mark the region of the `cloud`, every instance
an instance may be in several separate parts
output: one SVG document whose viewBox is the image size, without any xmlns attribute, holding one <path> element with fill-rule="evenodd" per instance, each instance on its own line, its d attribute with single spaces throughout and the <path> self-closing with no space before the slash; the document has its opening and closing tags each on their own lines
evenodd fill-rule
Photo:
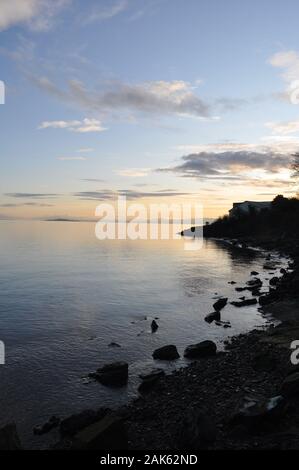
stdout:
<svg viewBox="0 0 299 470">
<path fill-rule="evenodd" d="M 22 203 L 18 204 L 12 203 L 1 204 L 0 207 L 5 208 L 14 208 L 26 206 L 35 207 L 53 207 L 53 205 L 51 204 L 41 203 L 29 202 L 25 202 L 27 203 Z"/>
<path fill-rule="evenodd" d="M 90 148 L 81 148 L 76 151 L 79 153 L 89 153 L 94 151 L 94 149 L 89 147 Z"/>
<path fill-rule="evenodd" d="M 62 9 L 71 4 L 72 0 L 1 0 L 0 9 L 0 32 L 14 26 L 22 24 L 35 31 L 48 31 L 52 26 L 54 18 L 60 13 Z"/>
<path fill-rule="evenodd" d="M 122 189 L 124 190 L 115 190 L 115 191 L 107 189 L 108 190 L 94 191 L 89 191 L 77 192 L 73 195 L 84 200 L 116 200 L 120 196 L 126 196 L 127 199 L 153 198 L 185 196 L 191 196 L 191 193 L 180 192 L 169 189 L 170 190 L 163 190 L 152 192 L 144 192 Z"/>
<path fill-rule="evenodd" d="M 107 129 L 102 126 L 101 121 L 94 119 L 85 118 L 83 121 L 74 120 L 72 121 L 44 121 L 39 125 L 38 129 L 50 129 L 48 128 L 57 129 L 66 129 L 72 132 L 80 133 L 101 132 L 105 131 Z"/>
<path fill-rule="evenodd" d="M 143 177 L 148 175 L 148 173 L 152 170 L 149 168 L 129 168 L 125 169 L 122 169 L 117 171 L 117 175 L 118 173 L 120 176 L 129 177 Z"/>
<path fill-rule="evenodd" d="M 157 171 L 174 173 L 184 177 L 191 177 L 215 180 L 257 180 L 262 179 L 264 184 L 267 178 L 271 175 L 271 178 L 281 174 L 282 178 L 288 179 L 290 170 L 289 169 L 292 158 L 290 154 L 272 150 L 275 148 L 275 142 L 271 141 L 267 144 L 262 144 L 256 145 L 252 144 L 230 143 L 202 145 L 197 153 L 191 153 L 185 156 L 181 157 L 179 164 L 168 168 L 161 168 Z"/>
<path fill-rule="evenodd" d="M 103 179 L 93 178 L 84 178 L 82 179 L 81 180 L 81 181 L 90 182 L 102 182 L 100 183 L 107 181 Z"/>
<path fill-rule="evenodd" d="M 20 198 L 37 199 L 54 198 L 58 196 L 59 196 L 59 194 L 51 193 L 25 193 L 18 192 L 14 193 L 5 193 L 5 196 L 16 198 Z"/>
<path fill-rule="evenodd" d="M 120 0 L 113 2 L 106 2 L 106 5 L 102 5 L 94 7 L 88 15 L 84 18 L 83 23 L 86 25 L 92 23 L 104 21 L 112 18 L 118 15 L 127 9 L 129 4 L 127 0 Z"/>
<path fill-rule="evenodd" d="M 147 115 L 175 115 L 202 118 L 206 118 L 210 117 L 210 106 L 203 101 L 194 91 L 194 88 L 191 83 L 183 81 L 153 81 L 136 84 L 132 84 L 117 82 L 110 82 L 100 89 L 96 90 L 87 89 L 79 80 L 69 80 L 67 88 L 63 90 L 59 88 L 47 78 L 44 77 L 33 80 L 39 87 L 59 99 L 68 103 L 93 112 L 97 111 L 103 115 L 115 116 L 119 118 L 121 112 L 132 118 L 131 112 L 141 113 Z"/>
<path fill-rule="evenodd" d="M 279 68 L 283 70 L 282 76 L 286 83 L 287 83 L 287 87 L 285 93 L 280 95 L 280 99 L 287 99 L 293 104 L 299 104 L 299 54 L 295 51 L 285 51 L 274 54 L 269 60 L 269 63 L 274 67 Z"/>
<path fill-rule="evenodd" d="M 269 60 L 269 63 L 274 67 L 284 69 L 283 78 L 288 82 L 299 79 L 299 54 L 295 51 L 285 51 L 274 54 Z"/>
<path fill-rule="evenodd" d="M 61 156 L 63 157 L 58 157 L 57 159 L 61 161 L 83 161 L 87 160 L 87 158 L 82 156 L 65 157 Z"/>
<path fill-rule="evenodd" d="M 279 153 L 284 154 L 291 154 L 297 152 L 299 148 L 299 137 L 284 135 L 271 135 L 262 137 L 258 143 L 246 143 L 230 141 L 206 144 L 191 144 L 175 146 L 175 149 L 185 153 L 193 153 L 210 152 L 214 153 L 243 151 L 248 152 L 257 152 L 261 154 L 275 154 Z"/>
<path fill-rule="evenodd" d="M 281 122 L 269 122 L 265 124 L 266 126 L 276 133 L 286 135 L 284 134 L 289 134 L 299 132 L 299 120 L 295 121 Z"/>
</svg>

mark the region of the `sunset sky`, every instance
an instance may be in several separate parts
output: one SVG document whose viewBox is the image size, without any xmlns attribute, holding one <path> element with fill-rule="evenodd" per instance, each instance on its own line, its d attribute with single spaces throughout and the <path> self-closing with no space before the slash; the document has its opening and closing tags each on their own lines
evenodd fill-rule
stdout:
<svg viewBox="0 0 299 470">
<path fill-rule="evenodd" d="M 93 217 L 98 202 L 115 200 L 117 194 L 127 195 L 129 200 L 148 202 L 200 201 L 204 206 L 205 218 L 225 214 L 234 200 L 271 200 L 278 193 L 290 196 L 296 192 L 296 186 L 288 168 L 292 155 L 299 147 L 299 3 L 295 0 L 253 0 L 247 3 L 236 0 L 32 0 L 0 0 L 0 77 L 6 88 L 5 105 L 0 105 L 1 163 L 0 218 Z"/>
</svg>

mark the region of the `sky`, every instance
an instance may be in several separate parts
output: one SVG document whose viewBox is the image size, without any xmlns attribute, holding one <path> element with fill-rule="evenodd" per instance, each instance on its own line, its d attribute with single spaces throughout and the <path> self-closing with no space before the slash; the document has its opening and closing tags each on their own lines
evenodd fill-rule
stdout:
<svg viewBox="0 0 299 470">
<path fill-rule="evenodd" d="M 296 182 L 291 175 L 290 163 L 293 155 L 299 148 L 299 38 L 298 26 L 299 6 L 297 0 L 254 0 L 245 3 L 238 0 L 64 0 L 0 0 L 0 80 L 5 84 L 5 104 L 0 104 L 0 218 L 94 217 L 96 205 L 103 201 L 113 202 L 118 195 L 124 195 L 131 201 L 150 203 L 195 202 L 203 204 L 205 218 L 212 218 L 225 214 L 234 202 L 245 200 L 271 200 L 277 194 L 292 195 L 296 194 Z"/>
</svg>

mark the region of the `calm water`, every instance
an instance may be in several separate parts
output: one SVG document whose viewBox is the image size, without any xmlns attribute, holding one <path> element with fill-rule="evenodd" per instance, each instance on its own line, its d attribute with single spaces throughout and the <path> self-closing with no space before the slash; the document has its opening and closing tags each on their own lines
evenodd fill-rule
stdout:
<svg viewBox="0 0 299 470">
<path fill-rule="evenodd" d="M 43 445 L 46 438 L 32 437 L 33 425 L 45 422 L 53 413 L 62 417 L 82 409 L 123 403 L 136 394 L 139 373 L 154 366 L 150 355 L 154 349 L 165 344 L 176 344 L 181 355 L 186 345 L 206 339 L 212 339 L 220 345 L 229 336 L 263 325 L 266 321 L 255 307 L 238 309 L 229 305 L 223 310 L 222 319 L 231 321 L 232 329 L 206 324 L 203 317 L 211 312 L 216 293 L 235 300 L 240 296 L 228 282 L 235 279 L 241 287 L 249 278 L 250 270 L 261 271 L 264 259 L 260 255 L 249 257 L 218 242 L 206 241 L 200 251 L 184 251 L 184 241 L 98 241 L 95 237 L 93 223 L 0 221 L 0 339 L 6 344 L 6 364 L 0 367 L 0 425 L 12 420 L 16 421 L 23 442 L 31 447 Z M 93 382 L 86 384 L 86 375 L 104 363 L 121 359 L 130 363 L 130 380 L 127 387 L 117 391 Z M 150 322 L 158 316 L 159 329 L 154 335 L 150 330 Z M 121 348 L 107 347 L 111 341 L 121 344 Z M 176 367 L 184 366 L 184 359 L 176 361 Z"/>
</svg>

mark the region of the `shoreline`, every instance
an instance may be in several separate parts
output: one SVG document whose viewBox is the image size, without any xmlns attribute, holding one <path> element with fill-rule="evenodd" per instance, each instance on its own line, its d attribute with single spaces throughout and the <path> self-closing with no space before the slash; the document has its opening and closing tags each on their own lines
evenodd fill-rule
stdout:
<svg viewBox="0 0 299 470">
<path fill-rule="evenodd" d="M 295 397 L 287 395 L 283 388 L 285 379 L 299 369 L 290 362 L 290 343 L 299 337 L 299 318 L 292 302 L 297 302 L 288 286 L 296 277 L 298 269 L 298 262 L 294 248 L 284 250 L 282 246 L 274 246 L 263 241 L 262 245 L 257 241 L 252 248 L 275 252 L 292 259 L 289 264 L 290 270 L 283 273 L 278 284 L 274 287 L 269 289 L 267 305 L 260 306 L 265 314 L 270 312 L 273 317 L 278 309 L 280 324 L 232 337 L 225 344 L 225 351 L 219 352 L 215 355 L 195 361 L 184 367 L 174 371 L 169 375 L 161 375 L 146 392 L 130 403 L 111 412 L 106 410 L 104 414 L 113 416 L 125 428 L 127 448 L 131 450 L 198 450 L 203 448 L 212 449 L 299 448 L 299 434 L 289 432 L 292 422 L 299 418 L 294 410 Z M 54 448 L 75 448 L 78 444 L 75 438 L 66 438 L 59 442 Z M 280 307 L 282 301 L 284 311 L 291 307 L 292 314 L 285 319 Z M 249 249 L 249 240 L 239 240 L 242 244 L 242 249 Z M 114 437 L 112 447 L 116 449 L 121 447 Z M 299 398 L 299 377 L 297 384 Z M 87 430 L 93 426 L 86 426 Z"/>
<path fill-rule="evenodd" d="M 279 399 L 273 413 L 268 411 L 269 403 L 281 395 L 281 388 L 288 374 L 299 369 L 290 363 L 290 343 L 299 338 L 299 321 L 297 314 L 299 304 L 289 287 L 290 281 L 295 278 L 298 272 L 298 259 L 295 248 L 285 250 L 280 246 L 271 246 L 263 241 L 262 247 L 258 240 L 253 247 L 253 240 L 239 240 L 217 239 L 237 250 L 251 250 L 264 252 L 265 258 L 270 251 L 277 261 L 277 254 L 289 260 L 289 269 L 284 272 L 276 285 L 269 288 L 269 293 L 265 295 L 264 290 L 258 295 L 269 298 L 265 305 L 256 305 L 265 314 L 269 314 L 278 320 L 279 324 L 267 326 L 234 336 L 224 341 L 225 349 L 210 357 L 201 358 L 167 375 L 161 374 L 134 400 L 123 406 L 111 409 L 88 410 L 88 402 L 85 411 L 69 416 L 61 421 L 53 417 L 41 427 L 44 435 L 53 429 L 57 443 L 51 446 L 52 449 L 71 449 L 82 448 L 77 436 L 88 433 L 83 448 L 108 449 L 153 450 L 198 450 L 202 448 L 215 449 L 270 448 L 299 448 L 299 431 L 298 440 L 289 432 L 290 422 L 299 420 L 294 411 L 294 398 L 284 397 Z M 89 441 L 91 429 L 95 426 L 102 426 L 106 419 L 112 419 L 113 434 L 107 429 L 101 430 L 101 435 L 107 442 L 103 448 L 99 443 L 91 445 Z M 252 289 L 245 287 L 246 291 L 239 294 L 245 296 Z M 16 434 L 16 429 L 10 429 L 11 434 Z M 287 438 L 280 438 L 285 431 Z"/>
<path fill-rule="evenodd" d="M 290 271 L 284 273 L 280 281 L 275 288 L 270 288 L 267 301 L 261 308 L 264 313 L 269 313 L 281 323 L 233 337 L 227 342 L 225 352 L 220 352 L 214 357 L 199 360 L 163 379 L 149 395 L 142 397 L 128 407 L 125 419 L 130 433 L 133 437 L 129 449 L 181 450 L 222 449 L 299 449 L 299 428 L 296 432 L 299 415 L 297 403 L 299 401 L 299 366 L 292 365 L 290 358 L 292 351 L 290 347 L 292 341 L 299 339 L 299 319 L 298 314 L 299 300 L 296 295 L 298 280 L 298 250 L 292 243 L 280 244 L 257 239 L 254 248 L 278 253 L 282 256 L 291 257 Z M 253 241 L 246 239 L 238 241 L 244 249 L 249 249 Z"/>
</svg>

